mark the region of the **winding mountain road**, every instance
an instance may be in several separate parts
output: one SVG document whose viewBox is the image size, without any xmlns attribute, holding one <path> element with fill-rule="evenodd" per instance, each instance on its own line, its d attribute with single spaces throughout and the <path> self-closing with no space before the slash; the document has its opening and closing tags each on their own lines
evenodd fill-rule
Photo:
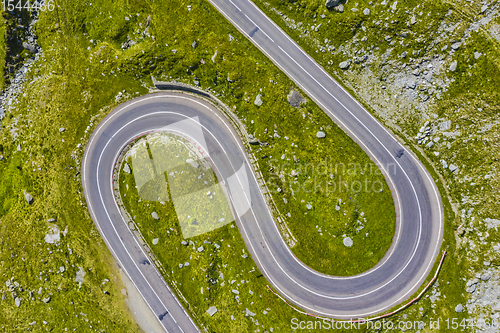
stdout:
<svg viewBox="0 0 500 333">
<path fill-rule="evenodd" d="M 443 212 L 440 196 L 432 178 L 415 156 L 401 145 L 384 127 L 290 39 L 251 2 L 246 0 L 211 0 L 212 4 L 221 12 L 314 100 L 372 159 L 381 169 L 391 189 L 397 212 L 397 229 L 393 245 L 388 253 L 376 267 L 362 274 L 350 277 L 327 276 L 311 270 L 296 259 L 282 238 L 267 206 L 244 148 L 235 130 L 226 118 L 211 103 L 191 95 L 173 92 L 159 93 L 143 96 L 123 104 L 111 112 L 97 127 L 88 142 L 82 163 L 82 180 L 85 196 L 91 216 L 114 256 L 129 276 L 167 332 L 198 332 L 197 328 L 175 297 L 128 228 L 116 203 L 113 191 L 113 168 L 123 147 L 135 137 L 149 131 L 159 131 L 175 127 L 180 121 L 191 122 L 203 130 L 203 143 L 185 126 L 176 131 L 198 142 L 205 149 L 218 173 L 219 180 L 227 186 L 229 198 L 238 217 L 237 224 L 254 261 L 274 289 L 288 300 L 308 312 L 323 316 L 347 319 L 371 316 L 388 309 L 410 297 L 421 285 L 432 268 L 440 248 L 443 232 Z"/>
</svg>

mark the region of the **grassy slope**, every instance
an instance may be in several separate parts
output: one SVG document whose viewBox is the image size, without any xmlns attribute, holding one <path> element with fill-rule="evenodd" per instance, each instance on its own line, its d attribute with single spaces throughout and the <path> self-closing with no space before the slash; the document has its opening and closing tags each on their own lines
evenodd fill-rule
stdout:
<svg viewBox="0 0 500 333">
<path fill-rule="evenodd" d="M 413 138 L 426 119 L 451 120 L 453 130 L 461 130 L 459 137 L 450 139 L 437 134 L 442 140 L 431 149 L 414 149 L 438 183 L 443 198 L 445 211 L 445 230 L 443 248 L 449 251 L 439 279 L 439 284 L 419 302 L 420 306 L 414 307 L 393 318 L 403 320 L 402 315 L 410 315 L 409 319 L 428 320 L 432 318 L 465 318 L 467 313 L 455 314 L 454 307 L 460 303 L 465 304 L 469 294 L 465 293 L 465 281 L 485 269 L 491 269 L 482 262 L 491 262 L 494 270 L 498 266 L 497 253 L 491 248 L 500 241 L 500 234 L 492 229 L 485 233 L 484 218 L 498 218 L 498 210 L 493 202 L 498 202 L 498 177 L 494 176 L 498 167 L 498 124 L 486 130 L 484 126 L 498 123 L 500 64 L 499 42 L 491 32 L 500 22 L 499 17 L 476 32 L 472 31 L 470 36 L 454 55 L 449 52 L 451 44 L 464 38 L 466 29 L 472 21 L 478 22 L 485 14 L 479 15 L 480 2 L 466 3 L 399 1 L 393 10 L 394 1 L 379 3 L 360 1 L 346 4 L 344 13 L 328 12 L 320 0 L 289 2 L 272 1 L 255 1 L 266 13 L 340 82 L 409 144 L 414 145 Z M 386 93 L 385 88 L 398 71 L 404 72 L 403 64 L 411 65 L 410 58 L 416 58 L 416 63 L 441 56 L 447 69 L 452 60 L 457 60 L 458 66 L 455 72 L 445 71 L 446 76 L 453 81 L 445 91 L 439 87 L 424 88 L 431 96 L 441 91 L 441 99 L 434 99 L 429 111 L 419 112 L 412 103 L 397 98 L 397 90 Z M 377 59 L 367 68 L 353 63 L 346 73 L 337 68 L 340 62 L 353 57 L 358 50 L 358 56 L 369 54 Z M 461 167 L 460 172 L 454 174 L 441 168 L 441 160 L 452 162 Z M 438 27 L 443 23 L 456 27 L 442 37 Z M 336 47 L 336 52 L 322 52 L 320 46 L 326 43 Z M 466 233 L 458 238 L 456 229 L 462 224 Z M 488 319 L 493 312 L 486 306 L 481 309 Z M 291 20 L 302 23 L 301 29 L 292 28 Z M 438 292 L 442 295 L 432 302 L 429 296 Z M 317 31 L 312 31 L 309 26 L 323 23 Z M 407 26 L 414 14 L 417 24 Z M 384 39 L 389 35 L 395 43 L 391 45 Z M 479 59 L 474 59 L 474 52 L 483 52 Z M 388 116 L 385 109 L 394 108 L 395 112 Z M 372 11 L 369 16 L 363 14 L 364 7 Z M 406 58 L 399 57 L 403 51 L 409 52 Z M 409 33 L 408 39 L 402 36 L 403 31 Z M 446 326 L 441 326 L 441 331 L 447 332 Z M 463 10 L 471 14 L 464 17 Z M 357 6 L 358 12 L 350 11 Z M 453 210 L 461 209 L 456 215 Z M 366 43 L 360 40 L 366 36 Z"/>
<path fill-rule="evenodd" d="M 45 52 L 28 76 L 24 96 L 20 96 L 16 105 L 3 121 L 2 146 L 6 160 L 0 163 L 2 182 L 0 189 L 1 242 L 0 271 L 3 281 L 14 276 L 24 289 L 15 291 L 22 299 L 21 308 L 16 308 L 10 292 L 5 301 L 0 302 L 2 328 L 27 330 L 29 322 L 47 320 L 54 328 L 65 317 L 65 327 L 87 329 L 91 326 L 108 331 L 131 331 L 134 326 L 126 312 L 110 256 L 87 213 L 77 172 L 84 145 L 93 128 L 112 107 L 122 101 L 114 101 L 118 92 L 125 91 L 125 99 L 145 93 L 144 82 L 150 83 L 150 73 L 164 79 L 169 77 L 192 83 L 196 76 L 203 88 L 210 88 L 226 102 L 234 106 L 251 133 L 272 145 L 254 150 L 257 157 L 270 156 L 280 157 L 285 151 L 285 144 L 296 143 L 300 148 L 286 150 L 287 156 L 294 154 L 303 162 L 319 163 L 324 156 L 331 156 L 330 164 L 338 161 L 359 163 L 363 166 L 370 161 L 321 111 L 309 102 L 300 110 L 289 107 L 284 97 L 294 85 L 227 23 L 205 2 L 192 3 L 192 12 L 187 11 L 187 3 L 180 1 L 167 8 L 162 2 L 152 2 L 150 8 L 144 8 L 142 2 L 117 1 L 112 4 L 104 1 L 94 1 L 92 6 L 82 1 L 60 2 L 55 12 L 42 14 L 36 33 Z M 394 212 L 388 190 L 377 196 L 336 193 L 328 197 L 321 194 L 298 193 L 294 195 L 284 186 L 284 192 L 275 195 L 278 207 L 283 214 L 291 211 L 292 218 L 287 222 L 299 243 L 296 251 L 309 264 L 318 269 L 340 274 L 359 272 L 371 267 L 385 252 L 392 237 L 391 232 L 380 235 L 386 241 L 381 245 L 372 241 L 384 229 L 383 222 L 393 229 Z M 354 233 L 352 224 L 356 209 L 368 218 L 364 231 L 369 230 L 372 237 L 364 245 L 370 252 L 356 252 L 356 246 L 364 244 L 362 237 L 352 236 L 355 242 L 352 253 L 335 267 L 329 260 L 344 247 L 338 240 L 334 248 L 326 249 L 332 238 L 316 236 L 315 224 L 339 236 L 345 233 Z M 47 218 L 57 218 L 56 224 L 62 230 L 69 228 L 59 245 L 44 244 L 44 236 L 48 229 Z M 346 217 L 339 216 L 334 225 L 326 217 L 340 197 L 345 204 L 342 210 Z M 261 170 L 270 183 L 277 175 L 269 170 L 268 160 L 261 160 Z M 74 274 L 82 266 L 87 275 L 80 290 L 77 285 Z M 323 261 L 311 261 L 311 255 L 319 243 L 324 254 Z M 119 46 L 127 40 L 127 34 L 138 43 L 123 52 Z M 235 247 L 243 250 L 244 246 L 236 230 L 231 229 Z M 28 207 L 23 197 L 23 190 L 30 192 L 35 198 L 33 205 Z M 257 93 L 263 93 L 264 105 L 259 109 L 252 103 Z M 275 123 L 281 138 L 270 138 L 263 133 L 266 127 L 272 133 Z M 314 135 L 320 127 L 324 127 L 328 138 L 319 142 Z M 377 220 L 374 212 L 375 206 L 384 207 L 386 215 Z M 364 179 L 358 172 L 352 175 L 345 173 L 347 181 Z M 353 266 L 353 262 L 368 255 L 365 266 Z M 151 18 L 149 34 L 155 34 L 154 42 L 145 32 L 149 14 Z M 30 298 L 29 292 L 42 287 L 42 293 Z M 270 304 L 279 300 L 262 292 Z M 195 51 L 191 47 L 192 39 L 198 40 L 199 46 Z M 52 298 L 48 305 L 40 301 L 49 294 Z M 226 81 L 228 75 L 240 79 L 233 83 Z M 311 202 L 313 210 L 307 212 L 304 204 Z M 306 212 L 310 225 L 301 224 Z M 325 182 L 329 175 L 317 175 L 319 180 Z M 65 273 L 55 273 L 63 264 Z M 244 269 L 254 265 L 247 259 Z M 105 278 L 111 280 L 108 285 L 101 285 Z M 281 198 L 282 194 L 288 198 L 287 206 Z M 299 174 L 299 179 L 315 174 Z M 297 132 L 298 122 L 302 125 L 302 132 Z M 229 40 L 229 34 L 237 38 L 234 42 Z M 215 64 L 210 60 L 216 50 Z M 60 126 L 66 128 L 66 132 L 59 133 Z M 344 147 L 340 155 L 336 145 Z M 15 152 L 18 144 L 22 147 L 21 152 Z M 307 244 L 313 236 L 315 244 Z M 374 174 L 371 181 L 381 178 Z M 199 64 L 202 57 L 207 65 Z M 368 204 L 379 201 L 377 206 Z M 110 296 L 103 294 L 108 289 Z"/>
</svg>

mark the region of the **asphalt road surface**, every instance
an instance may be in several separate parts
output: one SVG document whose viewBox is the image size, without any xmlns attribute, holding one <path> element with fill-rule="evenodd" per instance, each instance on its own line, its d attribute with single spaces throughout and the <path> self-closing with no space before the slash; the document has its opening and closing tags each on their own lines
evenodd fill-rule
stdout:
<svg viewBox="0 0 500 333">
<path fill-rule="evenodd" d="M 374 118 L 291 40 L 249 1 L 221 1 L 211 2 L 294 81 L 342 128 L 356 141 L 383 171 L 394 197 L 397 212 L 397 229 L 393 245 L 382 261 L 374 268 L 362 274 L 350 277 L 327 276 L 311 270 L 296 259 L 282 238 L 267 206 L 249 162 L 244 148 L 232 126 L 211 104 L 191 96 L 178 93 L 161 93 L 144 96 L 126 103 L 111 112 L 99 125 L 90 138 L 82 163 L 82 179 L 84 192 L 91 215 L 112 253 L 129 276 L 168 332 L 194 332 L 198 330 L 163 280 L 125 224 L 115 200 L 112 187 L 112 171 L 119 153 L 131 139 L 148 131 L 160 131 L 183 120 L 197 123 L 203 130 L 206 149 L 222 183 L 227 187 L 228 200 L 232 203 L 239 229 L 254 260 L 272 287 L 288 300 L 308 312 L 324 316 L 346 319 L 369 317 L 388 309 L 409 298 L 420 286 L 433 266 L 441 244 L 443 232 L 443 214 L 440 196 L 432 179 L 421 163 L 406 149 Z M 186 131 L 183 135 L 189 137 L 192 133 Z"/>
</svg>

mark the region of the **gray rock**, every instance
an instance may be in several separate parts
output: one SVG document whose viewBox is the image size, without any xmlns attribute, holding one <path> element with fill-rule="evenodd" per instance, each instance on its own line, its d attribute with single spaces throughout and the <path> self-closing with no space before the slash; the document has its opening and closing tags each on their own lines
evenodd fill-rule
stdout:
<svg viewBox="0 0 500 333">
<path fill-rule="evenodd" d="M 474 52 L 474 57 L 476 60 L 480 58 L 482 54 L 483 53 L 478 52 Z"/>
<path fill-rule="evenodd" d="M 325 7 L 326 5 L 326 8 L 330 9 L 335 7 L 339 5 L 341 1 L 339 0 L 326 0 Z"/>
<path fill-rule="evenodd" d="M 184 267 L 187 267 L 191 264 L 189 262 L 185 262 L 184 265 Z"/>
<path fill-rule="evenodd" d="M 472 287 L 471 286 L 476 284 L 479 283 L 479 279 L 475 278 L 470 280 L 466 283 L 467 288 L 468 287 Z"/>
<path fill-rule="evenodd" d="M 256 97 L 255 101 L 254 102 L 255 105 L 257 106 L 261 106 L 263 103 L 261 94 L 258 94 Z"/>
<path fill-rule="evenodd" d="M 353 244 L 353 242 L 351 238 L 349 237 L 345 237 L 343 240 L 343 244 L 347 247 L 351 247 Z"/>
<path fill-rule="evenodd" d="M 197 41 L 193 41 L 193 43 L 191 45 L 193 49 L 196 49 L 198 45 Z"/>
<path fill-rule="evenodd" d="M 458 50 L 461 45 L 461 42 L 457 42 L 453 44 L 452 43 L 451 48 L 454 50 Z"/>
<path fill-rule="evenodd" d="M 188 244 L 188 242 L 184 240 L 181 242 L 182 245 L 187 246 Z"/>
<path fill-rule="evenodd" d="M 309 211 L 310 210 L 313 208 L 311 204 L 307 204 L 306 207 Z"/>
<path fill-rule="evenodd" d="M 46 304 L 50 302 L 51 298 L 49 297 L 45 298 L 44 299 L 43 297 L 42 302 L 46 303 Z"/>
<path fill-rule="evenodd" d="M 37 48 L 32 44 L 27 42 L 23 42 L 22 46 L 27 50 L 32 53 L 37 53 Z"/>
<path fill-rule="evenodd" d="M 406 87 L 413 90 L 416 88 L 416 82 L 414 81 L 410 81 L 406 83 Z"/>
<path fill-rule="evenodd" d="M 0 155 L 0 161 L 4 161 L 5 159 L 3 155 L 1 153 Z"/>
<path fill-rule="evenodd" d="M 455 172 L 458 168 L 456 165 L 452 164 L 449 165 L 449 169 L 451 172 Z"/>
<path fill-rule="evenodd" d="M 482 281 L 486 281 L 490 280 L 492 276 L 490 275 L 492 274 L 487 273 L 483 273 L 480 278 Z"/>
<path fill-rule="evenodd" d="M 462 304 L 458 304 L 455 308 L 455 312 L 459 313 L 463 311 L 463 306 Z"/>
<path fill-rule="evenodd" d="M 62 265 L 59 269 L 59 272 L 62 273 L 65 271 L 65 267 L 63 266 Z"/>
<path fill-rule="evenodd" d="M 52 223 L 56 221 L 56 219 L 54 218 L 49 218 L 47 221 L 47 222 Z"/>
<path fill-rule="evenodd" d="M 84 281 L 85 276 L 86 274 L 83 268 L 81 267 L 79 267 L 79 269 L 76 274 L 75 280 L 81 285 Z M 50 298 L 49 299 L 50 301 Z"/>
<path fill-rule="evenodd" d="M 445 131 L 450 129 L 451 127 L 451 122 L 449 119 L 448 121 L 444 121 L 440 123 L 439 124 L 439 128 L 441 131 Z"/>
<path fill-rule="evenodd" d="M 55 244 L 59 242 L 60 240 L 60 229 L 55 225 L 51 225 L 50 227 L 49 225 L 49 230 L 44 239 L 46 243 Z"/>
<path fill-rule="evenodd" d="M 238 295 L 239 293 L 239 291 L 235 289 L 232 290 L 233 293 Z"/>
<path fill-rule="evenodd" d="M 15 298 L 15 303 L 16 307 L 20 307 L 21 301 L 22 300 L 18 297 Z"/>
<path fill-rule="evenodd" d="M 246 317 L 250 316 L 252 317 L 256 315 L 256 314 L 252 312 L 247 308 L 246 307 L 245 314 Z"/>
<path fill-rule="evenodd" d="M 59 132 L 61 132 L 61 133 L 65 131 L 65 128 L 61 127 L 60 129 L 59 127 Z"/>
<path fill-rule="evenodd" d="M 21 149 L 21 144 L 18 144 L 17 147 L 17 151 L 19 151 L 20 153 Z"/>
<path fill-rule="evenodd" d="M 325 132 L 321 131 L 319 131 L 316 133 L 316 137 L 319 138 L 325 138 L 326 136 Z"/>
<path fill-rule="evenodd" d="M 153 211 L 151 214 L 154 219 L 158 220 L 159 218 L 159 214 L 158 216 L 157 212 Z"/>
<path fill-rule="evenodd" d="M 457 66 L 457 62 L 456 60 L 454 61 L 450 64 L 449 70 L 453 72 L 456 70 Z"/>
<path fill-rule="evenodd" d="M 472 293 L 471 294 L 475 292 L 476 288 L 476 284 L 472 285 L 466 289 L 467 294 L 468 293 Z"/>
<path fill-rule="evenodd" d="M 366 8 L 363 10 L 363 14 L 368 16 L 370 13 L 370 9 Z"/>
<path fill-rule="evenodd" d="M 482 6 L 480 10 L 481 13 L 487 12 L 486 11 L 488 8 L 488 4 L 487 6 L 486 4 Z"/>
<path fill-rule="evenodd" d="M 179 266 L 178 264 L 179 268 L 183 268 L 183 264 L 179 264 Z"/>
<path fill-rule="evenodd" d="M 344 8 L 343 4 L 339 4 L 337 7 L 338 12 L 342 13 L 344 12 Z"/>
<path fill-rule="evenodd" d="M 204 247 L 203 246 L 199 246 L 201 247 L 198 247 L 197 251 L 200 252 L 204 251 Z"/>
<path fill-rule="evenodd" d="M 211 316 L 212 316 L 217 312 L 217 308 L 215 306 L 211 306 L 206 312 Z"/>
<path fill-rule="evenodd" d="M 153 245 L 154 245 L 158 244 L 159 240 L 159 238 L 156 238 L 152 240 Z"/>
<path fill-rule="evenodd" d="M 34 200 L 30 193 L 29 193 L 25 191 L 24 192 L 24 196 L 28 204 L 30 205 L 32 204 Z"/>
<path fill-rule="evenodd" d="M 349 68 L 351 63 L 351 62 L 350 58 L 349 60 L 344 61 L 339 64 L 339 68 L 345 70 Z"/>
<path fill-rule="evenodd" d="M 298 108 L 303 103 L 305 103 L 305 100 L 301 94 L 295 90 L 291 90 L 289 94 L 287 96 L 287 100 L 289 104 L 293 107 Z"/>
<path fill-rule="evenodd" d="M 2 300 L 3 302 L 6 298 L 6 294 L 4 291 L 2 294 Z"/>
<path fill-rule="evenodd" d="M 123 170 L 125 173 L 130 174 L 131 174 L 131 170 L 129 164 L 127 163 L 125 163 Z"/>
</svg>

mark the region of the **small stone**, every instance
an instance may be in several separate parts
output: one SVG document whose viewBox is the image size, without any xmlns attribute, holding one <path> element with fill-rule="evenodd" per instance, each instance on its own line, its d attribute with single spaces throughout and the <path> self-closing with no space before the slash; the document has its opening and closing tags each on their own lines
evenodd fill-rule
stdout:
<svg viewBox="0 0 500 333">
<path fill-rule="evenodd" d="M 44 299 L 43 297 L 42 302 L 46 303 L 46 304 L 50 302 L 51 298 L 49 297 L 45 298 Z"/>
<path fill-rule="evenodd" d="M 193 43 L 191 45 L 193 49 L 196 49 L 198 45 L 197 41 L 193 41 Z"/>
<path fill-rule="evenodd" d="M 65 128 L 61 127 L 60 129 L 59 127 L 59 132 L 61 132 L 61 133 L 65 131 Z"/>
<path fill-rule="evenodd" d="M 449 169 L 451 172 L 455 172 L 458 168 L 456 165 L 452 164 L 449 165 Z"/>
<path fill-rule="evenodd" d="M 199 246 L 201 247 L 198 247 L 197 251 L 200 252 L 204 251 L 204 247 L 203 246 Z"/>
<path fill-rule="evenodd" d="M 349 237 L 345 237 L 343 240 L 343 244 L 347 247 L 351 247 L 353 244 L 353 242 L 351 238 Z"/>
<path fill-rule="evenodd" d="M 179 264 L 179 266 L 178 264 L 179 268 L 183 268 L 183 264 Z"/>
<path fill-rule="evenodd" d="M 130 174 L 131 174 L 131 170 L 129 164 L 127 163 L 125 163 L 123 170 L 125 173 Z"/>
<path fill-rule="evenodd" d="M 184 267 L 187 267 L 191 264 L 189 262 L 185 262 L 184 265 Z"/>
<path fill-rule="evenodd" d="M 59 272 L 62 273 L 65 271 L 65 267 L 63 266 L 62 265 L 59 269 Z"/>
<path fill-rule="evenodd" d="M 154 219 L 158 220 L 159 218 L 159 214 L 158 216 L 157 212 L 153 211 L 151 214 Z"/>
<path fill-rule="evenodd" d="M 463 310 L 463 306 L 462 304 L 458 304 L 455 308 L 455 312 L 458 313 L 462 312 Z"/>
<path fill-rule="evenodd" d="M 311 204 L 307 204 L 306 207 L 309 211 L 310 210 L 313 208 Z"/>
<path fill-rule="evenodd" d="M 339 68 L 345 70 L 347 70 L 350 66 L 351 61 L 350 59 L 345 61 L 344 61 L 339 64 Z"/>
<path fill-rule="evenodd" d="M 363 14 L 367 16 L 370 14 L 370 9 L 366 8 L 363 10 Z"/>
<path fill-rule="evenodd" d="M 34 45 L 27 42 L 23 42 L 22 45 L 25 49 L 32 53 L 37 53 L 37 50 L 35 46 Z"/>
<path fill-rule="evenodd" d="M 211 306 L 206 312 L 211 316 L 212 316 L 217 312 L 217 308 L 215 306 Z"/>
<path fill-rule="evenodd" d="M 188 242 L 184 240 L 181 242 L 182 245 L 187 246 L 188 244 Z"/>
<path fill-rule="evenodd" d="M 245 314 L 246 317 L 250 316 L 252 317 L 256 315 L 256 314 L 252 312 L 247 308 L 246 307 Z"/>
<path fill-rule="evenodd" d="M 257 106 L 261 106 L 263 103 L 261 94 L 258 94 L 255 99 L 254 104 Z"/>
<path fill-rule="evenodd" d="M 21 299 L 17 297 L 15 299 L 15 303 L 16 307 L 20 307 L 21 301 Z"/>
<path fill-rule="evenodd" d="M 186 159 L 186 162 L 190 164 L 193 168 L 199 168 L 200 165 L 195 161 L 192 159 Z"/>
<path fill-rule="evenodd" d="M 338 12 L 342 13 L 344 12 L 344 8 L 343 4 L 339 4 L 336 8 Z"/>
<path fill-rule="evenodd" d="M 326 136 L 325 132 L 321 131 L 319 131 L 316 133 L 316 137 L 319 138 L 325 138 Z"/>
<path fill-rule="evenodd" d="M 467 294 L 468 293 L 472 293 L 471 294 L 475 292 L 476 288 L 476 284 L 474 284 L 472 285 L 466 289 Z"/>
<path fill-rule="evenodd" d="M 23 191 L 24 193 L 25 198 L 28 204 L 31 205 L 33 202 L 33 198 L 30 193 L 29 193 L 25 191 Z"/>
<path fill-rule="evenodd" d="M 461 42 L 457 42 L 453 44 L 452 43 L 451 48 L 454 50 L 458 50 L 461 45 Z"/>
<path fill-rule="evenodd" d="M 159 238 L 155 238 L 155 240 L 154 238 L 152 242 L 153 244 L 154 245 L 158 244 L 159 240 Z"/>
<path fill-rule="evenodd" d="M 453 72 L 456 70 L 457 66 L 457 62 L 456 60 L 454 61 L 450 64 L 449 70 Z"/>
<path fill-rule="evenodd" d="M 239 291 L 234 289 L 232 291 L 233 293 L 238 295 L 239 293 Z"/>
<path fill-rule="evenodd" d="M 488 4 L 487 6 L 486 4 L 482 6 L 480 10 L 481 13 L 487 12 L 486 11 L 488 8 Z"/>
<path fill-rule="evenodd" d="M 335 7 L 339 5 L 341 1 L 339 0 L 326 0 L 325 7 L 326 5 L 326 8 L 330 9 Z"/>
<path fill-rule="evenodd" d="M 483 273 L 480 278 L 482 281 L 486 281 L 490 280 L 492 276 L 490 275 L 492 274 L 487 273 Z"/>
<path fill-rule="evenodd" d="M 476 60 L 480 58 L 482 54 L 479 52 L 474 52 L 474 57 Z"/>
<path fill-rule="evenodd" d="M 20 153 L 21 149 L 21 144 L 18 144 L 17 147 L 17 151 L 19 151 Z"/>
</svg>

